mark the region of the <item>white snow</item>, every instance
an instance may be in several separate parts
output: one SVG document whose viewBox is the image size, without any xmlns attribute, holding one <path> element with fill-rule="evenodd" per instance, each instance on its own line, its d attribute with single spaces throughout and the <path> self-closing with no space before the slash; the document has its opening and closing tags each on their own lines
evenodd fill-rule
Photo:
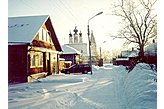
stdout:
<svg viewBox="0 0 164 109">
<path fill-rule="evenodd" d="M 87 74 L 73 74 L 67 75 L 63 74 L 57 75 L 52 75 L 39 80 L 42 82 L 25 83 L 19 84 L 9 85 L 9 95 L 8 99 L 9 109 L 156 109 L 157 103 L 157 84 L 154 80 L 158 77 L 154 70 L 151 70 L 151 67 L 147 64 L 141 63 L 136 65 L 136 66 L 130 73 L 122 66 L 114 66 L 111 64 L 107 64 L 102 67 L 93 66 L 93 75 Z"/>
<path fill-rule="evenodd" d="M 62 45 L 63 53 L 61 54 L 81 54 L 79 51 L 72 47 L 68 45 Z"/>
<path fill-rule="evenodd" d="M 48 18 L 50 16 L 46 15 L 42 15 L 44 16 L 29 16 L 13 17 L 9 17 L 8 20 L 8 42 L 31 42 L 33 38 Z"/>
<path fill-rule="evenodd" d="M 127 50 L 125 51 L 121 51 L 121 56 L 124 57 L 137 57 L 138 55 L 138 51 L 135 50 L 131 51 Z"/>
<path fill-rule="evenodd" d="M 117 62 L 118 61 L 122 60 L 129 61 L 129 58 L 116 58 Z"/>
<path fill-rule="evenodd" d="M 127 57 L 137 57 L 138 56 L 138 52 L 131 52 L 131 54 Z"/>
</svg>

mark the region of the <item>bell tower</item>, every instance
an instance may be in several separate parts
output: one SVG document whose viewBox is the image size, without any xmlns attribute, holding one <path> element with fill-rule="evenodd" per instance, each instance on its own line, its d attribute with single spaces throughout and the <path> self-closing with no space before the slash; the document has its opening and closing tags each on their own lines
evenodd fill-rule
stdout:
<svg viewBox="0 0 164 109">
<path fill-rule="evenodd" d="M 79 37 L 79 43 L 83 43 L 82 36 L 82 34 L 80 30 Z"/>
<path fill-rule="evenodd" d="M 79 37 L 77 33 L 78 32 L 77 27 L 78 26 L 75 26 L 74 33 L 74 43 L 78 43 Z"/>
<path fill-rule="evenodd" d="M 69 43 L 73 43 L 73 38 L 71 33 L 70 31 L 69 38 Z"/>
<path fill-rule="evenodd" d="M 91 31 L 91 46 L 92 44 L 91 49 L 92 49 L 91 52 L 92 56 L 97 56 L 97 51 L 95 38 L 93 34 L 93 31 Z"/>
</svg>

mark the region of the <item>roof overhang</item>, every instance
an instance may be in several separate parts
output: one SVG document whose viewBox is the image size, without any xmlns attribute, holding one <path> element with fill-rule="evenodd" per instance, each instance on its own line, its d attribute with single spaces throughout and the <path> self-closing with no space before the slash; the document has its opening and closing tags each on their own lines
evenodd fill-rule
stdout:
<svg viewBox="0 0 164 109">
<path fill-rule="evenodd" d="M 32 43 L 22 42 L 8 42 L 8 45 L 12 46 L 13 45 L 27 45 L 27 46 L 31 44 Z"/>
<path fill-rule="evenodd" d="M 59 54 L 59 51 L 52 50 L 45 48 L 39 47 L 29 46 L 28 51 L 34 51 L 43 52 L 47 52 L 52 53 Z"/>
</svg>

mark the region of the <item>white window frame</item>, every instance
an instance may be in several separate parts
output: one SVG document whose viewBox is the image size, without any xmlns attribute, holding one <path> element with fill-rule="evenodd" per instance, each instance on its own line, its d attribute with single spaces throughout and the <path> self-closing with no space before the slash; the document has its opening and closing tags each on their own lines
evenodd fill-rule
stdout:
<svg viewBox="0 0 164 109">
<path fill-rule="evenodd" d="M 39 40 L 46 42 L 51 44 L 52 43 L 52 39 L 49 34 L 48 31 L 48 30 L 41 28 L 39 31 Z"/>
<path fill-rule="evenodd" d="M 30 62 L 31 60 L 30 64 L 30 68 L 43 67 L 43 53 L 41 52 L 31 52 L 30 55 L 31 59 Z"/>
<path fill-rule="evenodd" d="M 32 68 L 36 66 L 35 59 L 35 54 L 34 53 L 30 53 L 30 68 Z"/>
<path fill-rule="evenodd" d="M 42 40 L 42 29 L 40 29 L 39 32 L 39 40 Z"/>
<path fill-rule="evenodd" d="M 39 66 L 42 67 L 43 65 L 43 55 L 42 51 L 39 55 Z"/>
</svg>

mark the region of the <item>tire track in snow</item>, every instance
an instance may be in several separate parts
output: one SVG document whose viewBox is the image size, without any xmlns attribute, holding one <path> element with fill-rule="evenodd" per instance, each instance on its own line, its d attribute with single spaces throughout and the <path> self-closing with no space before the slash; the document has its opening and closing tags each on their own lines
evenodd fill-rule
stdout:
<svg viewBox="0 0 164 109">
<path fill-rule="evenodd" d="M 83 95 L 89 91 L 97 90 L 102 88 L 112 83 L 112 80 L 109 80 L 104 79 L 100 80 L 92 80 L 83 82 L 77 85 L 78 84 L 71 85 L 71 87 L 69 86 L 58 89 L 61 90 L 65 91 L 65 93 L 72 93 L 70 94 L 75 95 L 76 99 L 75 103 L 74 101 L 75 104 L 79 102 L 82 102 L 87 104 L 93 107 L 95 107 L 99 109 L 99 108 L 103 108 L 103 104 L 101 103 L 96 102 L 88 98 L 83 97 Z"/>
<path fill-rule="evenodd" d="M 117 104 L 115 105 L 116 107 L 114 108 L 119 109 L 127 109 L 126 103 L 127 99 L 126 100 L 125 89 L 126 91 L 124 83 L 124 78 L 125 74 L 122 73 L 125 73 L 125 69 L 124 68 L 121 70 L 119 69 L 123 67 L 121 66 L 119 66 L 114 68 L 116 69 L 112 71 L 115 71 L 113 72 L 114 74 L 114 80 L 115 82 L 114 87 L 114 91 L 115 93 L 114 94 L 116 98 L 115 101 L 116 99 L 115 103 Z M 115 70 L 118 69 L 120 70 Z"/>
</svg>

